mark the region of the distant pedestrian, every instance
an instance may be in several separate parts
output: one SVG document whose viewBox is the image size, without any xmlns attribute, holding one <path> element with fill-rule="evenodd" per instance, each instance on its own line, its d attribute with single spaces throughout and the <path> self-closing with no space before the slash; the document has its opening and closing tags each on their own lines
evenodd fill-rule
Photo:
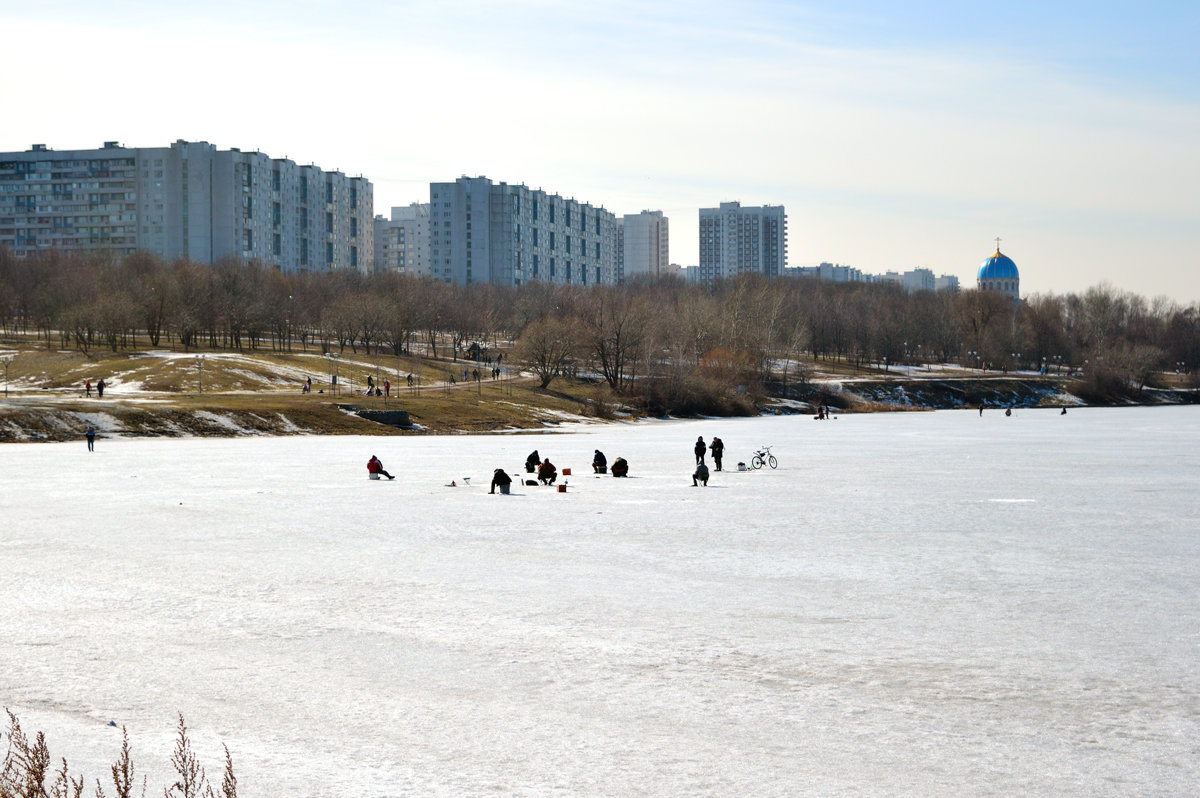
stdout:
<svg viewBox="0 0 1200 798">
<path fill-rule="evenodd" d="M 94 451 L 95 429 L 89 425 L 85 433 L 88 451 Z"/>
<path fill-rule="evenodd" d="M 366 379 L 367 387 L 367 395 L 373 395 L 374 391 L 374 383 L 372 375 L 367 375 Z"/>
<path fill-rule="evenodd" d="M 1060 415 L 1066 415 L 1067 413 L 1067 408 L 1064 406 L 1061 411 Z"/>
<path fill-rule="evenodd" d="M 704 461 L 705 455 L 707 448 L 702 436 L 699 436 L 694 447 L 694 451 L 697 464 L 702 464 Z"/>
<path fill-rule="evenodd" d="M 103 395 L 105 387 L 105 382 L 102 378 L 96 384 L 98 398 L 103 398 Z"/>
<path fill-rule="evenodd" d="M 390 380 L 385 378 L 383 392 L 384 390 L 384 397 L 390 397 Z"/>
<path fill-rule="evenodd" d="M 92 384 L 89 378 L 85 383 L 86 397 L 90 398 L 92 394 Z"/>
<path fill-rule="evenodd" d="M 414 381 L 413 375 L 410 372 L 407 376 L 407 383 L 410 388 L 413 387 Z"/>
<path fill-rule="evenodd" d="M 701 485 L 707 487 L 707 483 L 709 478 L 709 470 L 704 463 L 699 463 L 693 475 L 693 486 Z"/>
<path fill-rule="evenodd" d="M 981 403 L 979 407 L 979 416 L 981 417 L 983 413 L 984 407 L 985 406 Z"/>
<path fill-rule="evenodd" d="M 715 471 L 722 471 L 722 462 L 724 445 L 719 437 L 714 437 L 709 447 L 714 461 Z"/>
</svg>

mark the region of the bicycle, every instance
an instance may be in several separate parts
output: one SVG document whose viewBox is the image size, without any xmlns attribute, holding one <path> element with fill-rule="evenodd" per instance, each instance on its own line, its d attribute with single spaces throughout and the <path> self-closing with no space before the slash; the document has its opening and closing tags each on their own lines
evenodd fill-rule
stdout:
<svg viewBox="0 0 1200 798">
<path fill-rule="evenodd" d="M 773 469 L 777 468 L 778 462 L 775 456 L 770 453 L 772 447 L 763 445 L 758 452 L 757 450 L 754 454 L 751 461 L 751 467 L 756 470 L 761 469 L 764 465 L 768 465 Z"/>
</svg>

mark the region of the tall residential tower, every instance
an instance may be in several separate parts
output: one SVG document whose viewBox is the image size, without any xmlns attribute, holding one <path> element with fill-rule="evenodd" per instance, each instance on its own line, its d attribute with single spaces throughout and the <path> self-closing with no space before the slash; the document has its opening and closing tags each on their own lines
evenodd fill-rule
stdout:
<svg viewBox="0 0 1200 798">
<path fill-rule="evenodd" d="M 718 208 L 702 208 L 699 212 L 699 259 L 698 280 L 709 282 L 755 271 L 770 277 L 780 276 L 787 263 L 787 221 L 784 206 L 742 207 L 739 202 L 722 202 Z"/>
</svg>

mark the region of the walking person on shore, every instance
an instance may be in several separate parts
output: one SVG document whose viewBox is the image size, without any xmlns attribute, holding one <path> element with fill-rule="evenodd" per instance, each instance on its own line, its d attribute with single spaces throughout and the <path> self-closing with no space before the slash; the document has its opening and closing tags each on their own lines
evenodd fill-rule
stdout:
<svg viewBox="0 0 1200 798">
<path fill-rule="evenodd" d="M 98 398 L 102 399 L 105 387 L 105 382 L 102 377 L 96 384 Z"/>
</svg>

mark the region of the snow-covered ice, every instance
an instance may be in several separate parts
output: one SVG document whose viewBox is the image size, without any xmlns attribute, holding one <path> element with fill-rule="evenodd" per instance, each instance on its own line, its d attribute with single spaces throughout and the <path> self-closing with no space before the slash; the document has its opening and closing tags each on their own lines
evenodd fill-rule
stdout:
<svg viewBox="0 0 1200 798">
<path fill-rule="evenodd" d="M 1200 407 L 1046 410 L 880 414 L 817 422 L 806 416 L 579 426 L 567 432 L 521 435 L 375 438 L 99 439 L 90 456 L 83 443 L 0 446 L 0 609 L 0 699 L 79 771 L 106 778 L 125 724 L 152 794 L 165 783 L 177 712 L 185 715 L 200 754 L 218 782 L 223 741 L 233 754 L 242 796 L 539 795 L 1183 795 L 1200 782 Z M 516 471 L 533 448 L 573 471 L 567 492 L 520 486 L 510 498 L 487 494 L 492 467 Z M 695 436 L 724 438 L 727 468 L 704 489 L 690 487 Z M 631 479 L 594 478 L 589 465 L 594 448 L 631 461 Z M 774 444 L 778 471 L 735 472 L 761 443 Z M 364 463 L 377 453 L 396 481 L 368 482 Z"/>
</svg>

